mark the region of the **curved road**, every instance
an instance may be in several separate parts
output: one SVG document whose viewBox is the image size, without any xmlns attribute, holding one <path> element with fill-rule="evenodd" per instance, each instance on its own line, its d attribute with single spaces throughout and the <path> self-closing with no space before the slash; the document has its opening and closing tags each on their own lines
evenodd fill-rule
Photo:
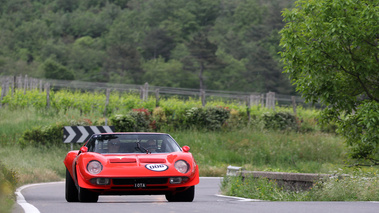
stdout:
<svg viewBox="0 0 379 213">
<path fill-rule="evenodd" d="M 261 201 L 222 196 L 218 195 L 221 178 L 205 178 L 200 178 L 200 184 L 196 186 L 196 191 L 195 200 L 191 203 L 168 203 L 164 196 L 100 196 L 98 203 L 67 203 L 64 197 L 64 182 L 58 182 L 52 183 L 31 185 L 20 188 L 21 193 L 17 192 L 18 196 L 18 202 L 25 206 L 26 212 L 20 205 L 16 205 L 12 213 L 52 213 L 79 213 L 88 212 L 95 213 L 100 212 L 115 213 L 125 212 L 140 213 L 138 212 L 173 213 L 178 212 L 182 213 L 193 212 L 221 213 L 238 212 L 281 213 L 323 213 L 327 212 L 334 213 L 379 213 L 379 202 L 275 202 Z"/>
</svg>

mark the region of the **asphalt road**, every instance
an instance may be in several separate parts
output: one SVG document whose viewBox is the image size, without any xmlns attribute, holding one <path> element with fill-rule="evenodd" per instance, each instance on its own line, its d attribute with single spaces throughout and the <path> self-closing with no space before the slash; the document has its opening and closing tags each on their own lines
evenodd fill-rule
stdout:
<svg viewBox="0 0 379 213">
<path fill-rule="evenodd" d="M 261 201 L 220 196 L 219 193 L 220 178 L 200 178 L 200 184 L 196 186 L 196 191 L 195 200 L 190 203 L 168 203 L 164 196 L 100 196 L 98 203 L 67 203 L 64 197 L 64 182 L 60 182 L 44 184 L 31 185 L 22 188 L 21 194 L 18 198 L 19 202 L 28 210 L 26 211 L 19 205 L 15 205 L 12 213 L 19 213 L 23 212 L 28 213 L 67 213 L 86 212 L 95 213 L 99 212 L 113 213 L 127 212 L 136 213 L 144 212 L 163 213 L 187 213 L 191 212 L 218 213 L 240 212 L 279 213 L 351 213 L 379 213 L 379 202 L 275 202 Z"/>
</svg>

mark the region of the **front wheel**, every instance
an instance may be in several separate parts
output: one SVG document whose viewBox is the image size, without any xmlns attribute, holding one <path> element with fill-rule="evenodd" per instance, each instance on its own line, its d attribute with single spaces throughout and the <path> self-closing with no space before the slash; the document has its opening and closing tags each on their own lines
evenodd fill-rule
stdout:
<svg viewBox="0 0 379 213">
<path fill-rule="evenodd" d="M 186 190 L 182 192 L 173 193 L 169 193 L 165 195 L 167 200 L 170 202 L 192 202 L 194 198 L 195 192 L 195 186 L 191 186 Z"/>
<path fill-rule="evenodd" d="M 99 195 L 96 193 L 90 191 L 90 190 L 83 188 L 79 186 L 78 193 L 78 197 L 80 202 L 97 202 L 98 200 Z"/>
<path fill-rule="evenodd" d="M 75 183 L 69 172 L 67 168 L 66 167 L 66 172 L 65 189 L 65 197 L 68 203 L 69 202 L 78 202 L 78 191 L 75 185 Z"/>
<path fill-rule="evenodd" d="M 78 193 L 79 200 L 80 202 L 91 203 L 96 203 L 99 198 L 99 194 L 95 193 L 96 192 L 91 192 L 90 190 L 83 188 L 79 186 Z"/>
</svg>

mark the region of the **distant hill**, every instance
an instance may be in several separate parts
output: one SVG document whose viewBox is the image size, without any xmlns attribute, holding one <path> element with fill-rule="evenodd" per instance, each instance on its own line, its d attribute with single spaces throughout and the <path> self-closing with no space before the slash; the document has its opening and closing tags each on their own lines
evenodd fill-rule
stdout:
<svg viewBox="0 0 379 213">
<path fill-rule="evenodd" d="M 257 92 L 278 92 L 282 94 L 294 94 L 294 90 L 286 76 L 282 75 L 282 68 L 279 61 L 279 31 L 284 26 L 281 15 L 283 9 L 291 6 L 294 0 L 191 0 L 110 0 L 106 1 L 96 0 L 0 0 L 0 75 L 10 75 L 27 74 L 31 77 L 133 84 L 142 84 L 148 81 L 150 85 L 160 86 Z"/>
</svg>

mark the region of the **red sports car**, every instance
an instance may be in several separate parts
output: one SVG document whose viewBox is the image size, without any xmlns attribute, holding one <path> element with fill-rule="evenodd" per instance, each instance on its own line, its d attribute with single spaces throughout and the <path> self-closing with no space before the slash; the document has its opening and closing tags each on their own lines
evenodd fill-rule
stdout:
<svg viewBox="0 0 379 213">
<path fill-rule="evenodd" d="M 65 158 L 64 163 L 66 167 L 66 176 L 65 197 L 68 202 L 97 202 L 99 195 L 149 195 L 164 194 L 167 200 L 171 202 L 179 201 L 186 202 L 193 202 L 195 191 L 195 187 L 199 182 L 199 173 L 198 166 L 192 155 L 188 146 L 180 147 L 176 141 L 168 134 L 162 133 L 105 133 L 103 134 L 95 134 L 78 150 L 69 152 Z"/>
</svg>

